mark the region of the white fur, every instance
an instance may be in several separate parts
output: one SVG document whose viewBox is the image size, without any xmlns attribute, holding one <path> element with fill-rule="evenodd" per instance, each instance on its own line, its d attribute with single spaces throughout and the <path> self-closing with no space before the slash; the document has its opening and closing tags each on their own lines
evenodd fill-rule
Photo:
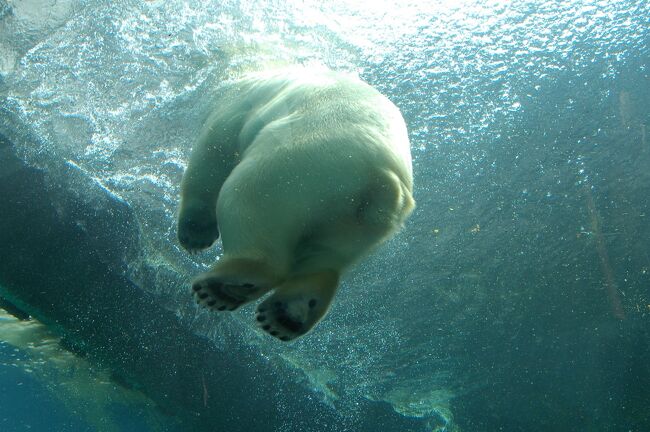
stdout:
<svg viewBox="0 0 650 432">
<path fill-rule="evenodd" d="M 410 146 L 404 122 L 398 109 L 384 96 L 355 77 L 321 68 L 294 67 L 249 75 L 228 87 L 203 129 L 195 145 L 187 171 L 183 179 L 179 232 L 180 243 L 190 251 L 208 247 L 216 238 L 215 216 L 223 243 L 224 257 L 209 274 L 213 277 L 233 278 L 240 282 L 250 279 L 257 287 L 261 279 L 268 280 L 265 292 L 295 277 L 329 271 L 339 274 L 398 229 L 413 208 Z M 227 269 L 231 260 L 260 263 L 266 276 L 256 276 L 258 269 L 239 277 L 241 266 L 235 266 L 237 270 Z"/>
</svg>

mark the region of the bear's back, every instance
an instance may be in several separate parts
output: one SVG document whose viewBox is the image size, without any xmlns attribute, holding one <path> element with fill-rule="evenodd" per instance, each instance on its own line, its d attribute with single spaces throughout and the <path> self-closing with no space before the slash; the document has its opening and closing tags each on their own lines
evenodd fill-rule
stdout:
<svg viewBox="0 0 650 432">
<path fill-rule="evenodd" d="M 354 76 L 317 67 L 292 67 L 286 69 L 274 70 L 251 74 L 236 84 L 236 98 L 248 108 L 239 137 L 241 153 L 245 152 L 262 131 L 275 133 L 279 138 L 278 143 L 285 146 L 302 146 L 327 143 L 333 152 L 351 150 L 349 146 L 361 146 L 366 148 L 368 154 L 385 156 L 389 159 L 388 163 L 410 184 L 411 166 L 410 146 L 405 124 L 397 107 L 378 91 Z M 347 147 L 337 149 L 337 145 Z"/>
</svg>

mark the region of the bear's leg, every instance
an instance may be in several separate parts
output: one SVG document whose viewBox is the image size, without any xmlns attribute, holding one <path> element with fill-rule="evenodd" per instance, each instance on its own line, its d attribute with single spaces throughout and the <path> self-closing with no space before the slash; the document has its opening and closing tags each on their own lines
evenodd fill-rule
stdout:
<svg viewBox="0 0 650 432">
<path fill-rule="evenodd" d="M 224 257 L 209 271 L 198 276 L 192 283 L 192 290 L 197 303 L 210 309 L 222 311 L 228 310 L 232 311 L 243 305 L 260 297 L 283 281 L 272 271 L 271 267 L 259 260 L 244 258 L 238 258 L 232 259 Z"/>
<path fill-rule="evenodd" d="M 220 189 L 236 164 L 236 147 L 238 131 L 241 126 L 241 114 L 233 115 L 240 112 L 240 107 L 235 104 L 223 102 L 221 108 L 206 121 L 191 154 L 188 166 L 183 176 L 181 187 L 181 199 L 178 223 L 178 239 L 183 248 L 192 253 L 208 248 L 216 241 L 219 235 L 216 206 Z"/>
<path fill-rule="evenodd" d="M 258 306 L 256 314 L 256 319 L 259 327 L 271 335 L 283 341 L 290 341 L 310 331 L 325 315 L 328 311 L 338 286 L 339 276 L 338 272 L 331 270 L 325 270 L 318 272 L 294 277 L 286 281 L 275 290 L 274 294 Z"/>
</svg>

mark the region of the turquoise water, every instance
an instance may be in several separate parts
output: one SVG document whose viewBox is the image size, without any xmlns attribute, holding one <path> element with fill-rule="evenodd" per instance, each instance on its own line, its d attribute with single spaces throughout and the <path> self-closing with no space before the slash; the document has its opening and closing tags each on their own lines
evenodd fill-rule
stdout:
<svg viewBox="0 0 650 432">
<path fill-rule="evenodd" d="M 82 417 L 77 415 L 52 394 L 47 382 L 41 380 L 11 364 L 15 359 L 16 354 L 13 348 L 2 345 L 0 349 L 0 414 L 0 425 L 3 431 L 63 431 L 87 432 L 99 430 L 94 426 L 84 421 Z M 138 410 L 122 406 L 113 408 L 110 413 L 110 417 L 120 431 L 144 432 L 153 430 L 138 417 Z"/>
<path fill-rule="evenodd" d="M 7 316 L 0 324 L 1 430 L 106 430 L 351 431 L 642 431 L 650 429 L 650 240 L 649 43 L 650 7 L 646 1 L 485 1 L 379 2 L 372 7 L 346 2 L 303 2 L 59 1 L 43 9 L 31 2 L 0 2 L 0 296 L 44 323 L 48 332 L 27 331 Z M 190 257 L 177 246 L 174 220 L 178 202 L 178 186 L 195 132 L 213 105 L 219 83 L 236 71 L 276 59 L 318 63 L 356 73 L 387 95 L 403 112 L 411 136 L 417 208 L 403 231 L 347 275 L 328 318 L 309 336 L 291 344 L 279 344 L 255 331 L 252 307 L 227 316 L 197 310 L 187 291 L 189 279 L 216 259 L 220 249 Z M 33 351 L 45 341 L 62 351 Z"/>
<path fill-rule="evenodd" d="M 29 430 L 42 431 L 59 430 L 91 431 L 90 427 L 69 414 L 61 404 L 53 400 L 44 383 L 40 382 L 27 373 L 7 363 L 16 355 L 13 349 L 3 344 L 0 348 L 0 361 L 2 365 L 0 369 L 0 412 L 2 429 L 10 431 Z M 47 412 L 48 416 L 36 415 L 35 406 L 39 412 Z"/>
</svg>

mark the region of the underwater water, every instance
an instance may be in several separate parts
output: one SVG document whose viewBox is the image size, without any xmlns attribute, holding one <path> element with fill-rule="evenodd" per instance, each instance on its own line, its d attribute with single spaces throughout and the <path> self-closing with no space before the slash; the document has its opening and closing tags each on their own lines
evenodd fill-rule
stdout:
<svg viewBox="0 0 650 432">
<path fill-rule="evenodd" d="M 0 299 L 0 431 L 481 431 L 650 431 L 650 78 L 650 3 L 642 0 L 514 1 L 497 0 L 377 1 L 372 6 L 350 1 L 204 1 L 0 0 Z M 411 138 L 417 208 L 403 230 L 345 277 L 330 314 L 310 335 L 285 345 L 255 330 L 252 305 L 226 316 L 197 308 L 188 292 L 188 281 L 219 257 L 219 247 L 191 257 L 178 246 L 175 223 L 180 182 L 196 132 L 213 106 L 220 83 L 237 71 L 276 61 L 324 64 L 334 69 L 354 72 L 385 94 L 402 110 Z"/>
</svg>

